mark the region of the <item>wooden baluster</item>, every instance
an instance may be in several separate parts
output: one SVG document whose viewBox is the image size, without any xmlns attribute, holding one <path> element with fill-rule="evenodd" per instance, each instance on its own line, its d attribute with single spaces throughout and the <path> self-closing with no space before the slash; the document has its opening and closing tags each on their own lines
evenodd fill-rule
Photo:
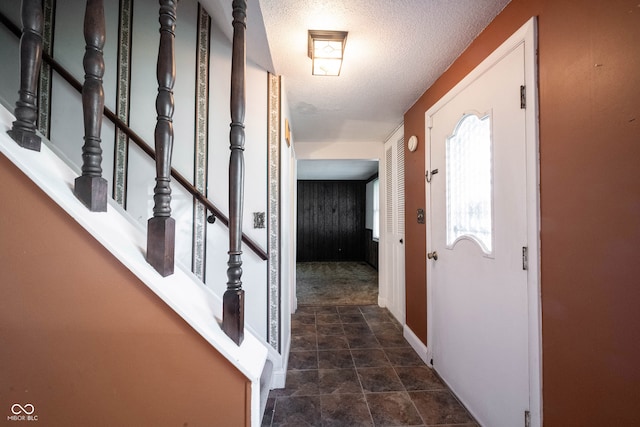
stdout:
<svg viewBox="0 0 640 427">
<path fill-rule="evenodd" d="M 20 81 L 19 98 L 16 103 L 15 114 L 16 119 L 7 133 L 22 147 L 40 152 L 41 138 L 35 134 L 37 113 L 36 101 L 37 97 L 37 83 L 39 76 L 42 57 L 43 17 L 41 0 L 23 0 L 21 6 L 21 15 L 23 30 L 20 42 Z"/>
<path fill-rule="evenodd" d="M 233 10 L 233 41 L 230 108 L 231 113 L 229 181 L 229 229 L 230 243 L 227 276 L 228 276 L 227 289 L 223 296 L 223 330 L 236 344 L 240 345 L 244 337 L 244 292 L 241 281 L 242 269 L 241 248 L 244 177 L 244 159 L 243 155 L 245 138 L 244 124 L 245 106 L 245 61 L 246 0 L 234 0 L 232 4 Z"/>
<path fill-rule="evenodd" d="M 105 22 L 103 0 L 87 0 L 84 19 L 84 35 L 86 46 L 83 62 L 85 74 L 85 79 L 82 90 L 82 101 L 84 121 L 84 144 L 82 148 L 82 175 L 75 180 L 74 194 L 92 211 L 97 212 L 104 212 L 107 208 L 107 181 L 102 176 L 102 152 L 100 139 L 104 106 L 103 78 L 105 66 L 104 67 L 103 49 L 105 42 Z"/>
<path fill-rule="evenodd" d="M 175 78 L 175 63 L 174 44 L 177 7 L 177 0 L 160 0 L 160 40 L 157 67 L 158 95 L 156 99 L 157 121 L 155 132 L 156 170 L 156 185 L 154 189 L 154 200 L 153 217 L 148 220 L 147 249 L 147 261 L 164 277 L 173 274 L 174 270 L 175 236 L 175 221 L 171 216 L 171 194 L 170 181 L 171 159 L 173 140 L 173 128 L 172 119 L 174 110 L 173 89 Z"/>
</svg>

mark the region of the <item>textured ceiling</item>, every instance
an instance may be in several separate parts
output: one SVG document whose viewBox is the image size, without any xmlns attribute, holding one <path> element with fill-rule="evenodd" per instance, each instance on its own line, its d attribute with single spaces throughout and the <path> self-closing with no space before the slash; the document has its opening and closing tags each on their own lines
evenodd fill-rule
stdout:
<svg viewBox="0 0 640 427">
<path fill-rule="evenodd" d="M 259 0 L 260 6 L 275 72 L 283 76 L 291 114 L 292 128 L 295 142 L 342 142 L 359 141 L 383 142 L 403 120 L 403 115 L 426 89 L 437 79 L 510 0 Z M 311 61 L 307 55 L 307 33 L 308 29 L 349 31 L 340 77 L 311 76 Z"/>
<path fill-rule="evenodd" d="M 505 6 L 510 0 L 247 0 L 247 59 L 283 77 L 294 142 L 384 142 L 402 122 L 404 114 L 427 88 L 436 80 Z M 311 76 L 311 61 L 307 55 L 307 33 L 308 29 L 349 31 L 340 77 Z M 224 33 L 231 38 L 231 0 L 202 0 Z M 305 173 L 304 167 L 298 172 Z"/>
</svg>

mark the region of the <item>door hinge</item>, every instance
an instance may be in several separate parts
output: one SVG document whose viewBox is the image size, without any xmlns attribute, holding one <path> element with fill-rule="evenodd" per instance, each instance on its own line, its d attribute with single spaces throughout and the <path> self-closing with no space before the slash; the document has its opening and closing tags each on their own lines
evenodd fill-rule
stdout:
<svg viewBox="0 0 640 427">
<path fill-rule="evenodd" d="M 526 109 L 526 89 L 525 85 L 521 85 L 520 88 L 520 108 L 522 109 Z"/>
<path fill-rule="evenodd" d="M 522 269 L 524 270 L 528 270 L 528 247 L 522 247 Z"/>
<path fill-rule="evenodd" d="M 524 423 L 525 427 L 530 427 L 531 422 L 531 418 L 530 411 L 526 410 L 524 413 Z"/>
</svg>

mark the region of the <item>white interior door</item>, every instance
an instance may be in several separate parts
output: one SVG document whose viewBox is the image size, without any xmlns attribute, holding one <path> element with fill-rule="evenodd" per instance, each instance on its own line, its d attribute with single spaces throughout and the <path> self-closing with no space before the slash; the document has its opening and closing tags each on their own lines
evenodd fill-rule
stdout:
<svg viewBox="0 0 640 427">
<path fill-rule="evenodd" d="M 402 324 L 405 320 L 405 269 L 404 236 L 405 231 L 404 160 L 404 138 L 401 136 L 397 138 L 392 137 L 385 145 L 385 222 L 384 226 L 385 234 L 385 258 L 381 261 L 386 263 L 386 275 L 387 291 L 380 302 L 389 309 L 392 313 Z"/>
<path fill-rule="evenodd" d="M 525 124 L 525 110 L 521 108 L 520 87 L 525 83 L 523 42 L 505 55 L 454 97 L 427 117 L 430 133 L 430 157 L 428 198 L 430 205 L 429 280 L 432 316 L 432 365 L 482 425 L 495 427 L 523 425 L 525 411 L 529 410 L 528 308 L 527 271 L 523 269 L 523 248 L 527 248 L 527 174 Z"/>
</svg>

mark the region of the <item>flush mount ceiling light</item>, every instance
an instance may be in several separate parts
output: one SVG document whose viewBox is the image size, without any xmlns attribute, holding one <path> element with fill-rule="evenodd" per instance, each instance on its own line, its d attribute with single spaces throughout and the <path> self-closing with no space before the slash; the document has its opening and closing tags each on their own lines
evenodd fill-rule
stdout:
<svg viewBox="0 0 640 427">
<path fill-rule="evenodd" d="M 347 35 L 347 31 L 334 31 L 308 30 L 308 55 L 312 60 L 312 74 L 323 76 L 337 76 L 340 74 Z"/>
</svg>

